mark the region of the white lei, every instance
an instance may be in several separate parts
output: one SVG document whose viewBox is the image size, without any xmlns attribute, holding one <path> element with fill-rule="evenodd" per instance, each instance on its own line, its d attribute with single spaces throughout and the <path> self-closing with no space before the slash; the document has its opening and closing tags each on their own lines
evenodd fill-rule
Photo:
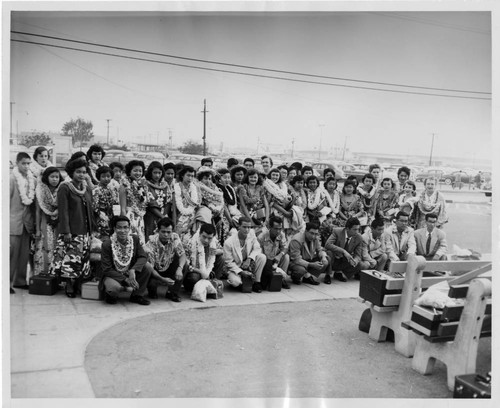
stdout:
<svg viewBox="0 0 500 408">
<path fill-rule="evenodd" d="M 36 192 L 37 202 L 42 211 L 47 215 L 56 218 L 58 214 L 57 201 L 57 196 L 58 186 L 52 193 L 49 188 L 45 183 L 39 182 L 36 187 Z"/>
<path fill-rule="evenodd" d="M 122 273 L 128 271 L 130 266 L 131 261 L 134 253 L 134 248 L 133 239 L 131 235 L 128 236 L 126 245 L 124 246 L 120 243 L 117 238 L 116 233 L 113 233 L 111 237 L 111 242 L 113 258 L 114 263 L 117 271 Z"/>
<path fill-rule="evenodd" d="M 184 206 L 182 200 L 183 196 L 182 195 L 182 190 L 186 188 L 181 186 L 182 182 L 174 184 L 174 191 L 175 195 L 176 207 L 182 215 L 192 215 L 194 212 L 194 206 L 198 206 L 201 202 L 201 198 L 198 194 L 198 189 L 194 182 L 190 182 L 189 190 L 187 196 L 185 197 L 188 202 L 188 206 Z M 189 205 L 190 201 L 193 205 Z"/>
<path fill-rule="evenodd" d="M 23 204 L 28 206 L 32 204 L 35 196 L 35 179 L 31 171 L 29 169 L 26 177 L 22 175 L 17 167 L 14 167 L 12 174 L 13 174 L 16 180 L 18 186 L 19 192 L 20 197 Z"/>
<path fill-rule="evenodd" d="M 202 194 L 202 198 L 204 198 L 207 203 L 208 208 L 212 211 L 216 213 L 220 213 L 224 205 L 223 192 L 215 185 L 212 187 L 208 186 L 203 183 L 199 182 L 198 185 L 200 189 Z"/>
<path fill-rule="evenodd" d="M 330 194 L 327 189 L 326 191 L 325 189 L 326 193 L 325 195 L 329 204 L 329 206 L 332 210 L 333 213 L 336 214 L 339 212 L 340 204 L 340 196 L 338 191 L 334 189 L 334 195 L 333 202 Z"/>
<path fill-rule="evenodd" d="M 309 191 L 308 198 L 308 207 L 311 211 L 312 210 L 316 209 L 319 205 L 321 201 L 322 196 L 320 188 L 315 188 L 317 189 L 313 192 Z"/>
<path fill-rule="evenodd" d="M 200 270 L 203 276 L 208 276 L 213 269 L 215 262 L 216 256 L 212 254 L 209 254 L 208 261 L 206 264 L 205 259 L 205 248 L 200 241 L 199 237 L 200 231 L 199 229 L 193 236 L 190 241 L 190 260 L 191 266 L 196 267 Z M 216 239 L 213 239 L 210 245 L 210 249 L 216 249 Z"/>
<path fill-rule="evenodd" d="M 33 160 L 30 165 L 30 169 L 35 177 L 40 178 L 41 178 L 43 171 L 49 167 L 53 166 L 52 165 L 52 164 L 48 159 L 46 166 L 44 167 L 41 165 L 35 160 Z"/>
<path fill-rule="evenodd" d="M 286 185 L 284 190 L 278 185 L 271 180 L 266 178 L 263 183 L 263 185 L 268 192 L 279 201 L 282 203 L 285 203 L 287 199 L 287 195 Z"/>
</svg>

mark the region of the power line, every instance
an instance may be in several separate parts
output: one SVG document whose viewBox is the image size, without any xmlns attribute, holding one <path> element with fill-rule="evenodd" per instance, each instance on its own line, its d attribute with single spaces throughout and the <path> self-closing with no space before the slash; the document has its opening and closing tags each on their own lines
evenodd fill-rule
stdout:
<svg viewBox="0 0 500 408">
<path fill-rule="evenodd" d="M 386 89 L 340 84 L 335 84 L 323 82 L 305 80 L 267 75 L 256 74 L 212 68 L 202 67 L 176 63 L 149 59 L 95 51 L 58 45 L 41 43 L 32 41 L 12 39 L 11 41 L 15 42 L 45 46 L 83 52 L 93 54 L 110 56 L 119 58 L 150 62 L 174 66 L 189 68 L 201 70 L 235 74 L 256 77 L 303 83 L 349 88 L 395 93 L 431 96 L 465 99 L 492 100 L 491 98 L 438 94 Z"/>
<path fill-rule="evenodd" d="M 491 93 L 485 92 L 453 89 L 428 87 L 391 83 L 353 79 L 348 78 L 336 77 L 303 73 L 291 71 L 272 69 L 245 65 L 235 64 L 208 60 L 192 58 L 160 53 L 115 46 L 83 41 L 67 39 L 62 37 L 51 36 L 18 31 L 13 31 L 10 33 L 17 34 L 26 35 L 69 42 L 105 48 L 151 55 L 166 57 L 176 59 L 220 65 L 255 70 L 265 71 L 284 74 L 290 74 L 300 76 L 305 76 L 315 78 L 338 80 L 351 82 L 372 84 L 377 85 L 392 86 L 409 88 L 450 92 L 469 93 L 491 95 Z"/>
</svg>

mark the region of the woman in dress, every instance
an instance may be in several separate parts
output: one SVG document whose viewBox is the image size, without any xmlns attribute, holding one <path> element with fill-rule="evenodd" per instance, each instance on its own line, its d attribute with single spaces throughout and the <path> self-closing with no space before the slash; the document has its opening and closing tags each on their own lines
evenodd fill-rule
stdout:
<svg viewBox="0 0 500 408">
<path fill-rule="evenodd" d="M 337 188 L 337 182 L 335 178 L 327 178 L 323 185 L 325 192 L 326 201 L 326 205 L 331 209 L 331 217 L 333 220 L 333 224 L 336 225 L 336 223 L 340 209 L 340 194 Z"/>
<path fill-rule="evenodd" d="M 242 184 L 239 188 L 239 192 L 240 210 L 245 216 L 251 218 L 253 225 L 260 227 L 261 226 L 268 221 L 270 213 L 269 206 L 264 187 L 262 185 L 262 180 L 259 173 L 256 169 L 249 169 Z"/>
<path fill-rule="evenodd" d="M 288 191 L 287 185 L 282 180 L 282 176 L 283 174 L 279 169 L 273 168 L 269 172 L 263 182 L 263 185 L 267 193 L 267 197 L 270 209 L 271 209 L 271 214 L 278 216 L 283 219 L 283 228 L 286 229 L 290 227 L 290 220 L 292 215 L 290 211 L 292 198 Z"/>
<path fill-rule="evenodd" d="M 35 240 L 36 244 L 36 248 L 34 256 L 34 267 L 35 275 L 42 273 L 48 273 L 49 266 L 53 261 L 54 251 L 57 237 L 56 232 L 56 228 L 58 220 L 57 194 L 59 186 L 62 181 L 62 177 L 59 170 L 55 167 L 47 167 L 41 175 L 41 180 L 37 183 L 36 190 L 36 235 Z"/>
<path fill-rule="evenodd" d="M 398 201 L 398 206 L 400 211 L 404 211 L 409 216 L 410 220 L 414 220 L 413 213 L 415 206 L 419 199 L 416 193 L 416 186 L 413 181 L 407 180 L 403 185 L 402 191 L 399 196 Z"/>
<path fill-rule="evenodd" d="M 166 184 L 165 195 L 166 193 L 165 210 L 165 215 L 172 219 L 174 227 L 176 225 L 177 215 L 175 210 L 174 199 L 174 184 L 176 183 L 176 179 L 175 164 L 171 162 L 164 164 L 163 168 L 164 170 L 164 177 Z"/>
<path fill-rule="evenodd" d="M 363 176 L 362 180 L 362 184 L 358 185 L 357 189 L 357 193 L 360 197 L 365 211 L 367 216 L 366 225 L 370 225 L 373 218 L 373 208 L 374 200 L 377 189 L 374 187 L 375 179 L 371 173 L 368 173 Z"/>
<path fill-rule="evenodd" d="M 291 180 L 291 184 L 292 188 L 290 191 L 292 198 L 292 205 L 291 209 L 292 215 L 291 220 L 291 224 L 289 229 L 285 230 L 286 235 L 288 238 L 296 233 L 301 232 L 305 227 L 305 213 L 307 206 L 307 195 L 304 189 L 304 179 L 301 175 L 297 175 Z"/>
<path fill-rule="evenodd" d="M 146 212 L 147 202 L 147 192 L 143 175 L 145 171 L 145 166 L 143 162 L 138 160 L 133 160 L 125 165 L 125 177 L 123 177 L 119 192 L 120 211 L 120 215 L 128 217 L 131 227 L 131 233 L 138 235 L 141 245 L 145 244 L 144 216 Z"/>
<path fill-rule="evenodd" d="M 359 218 L 364 216 L 365 214 L 361 200 L 359 196 L 355 192 L 355 183 L 351 180 L 346 180 L 342 189 L 342 192 L 340 196 L 340 207 L 338 220 L 338 224 L 343 227 L 345 226 L 345 223 L 349 218 L 354 217 Z"/>
<path fill-rule="evenodd" d="M 243 181 L 247 173 L 247 169 L 243 166 L 238 165 L 238 166 L 233 167 L 230 172 L 231 176 L 232 186 L 238 195 L 239 189 L 239 188 L 243 183 Z M 239 202 L 238 205 L 239 207 Z"/>
<path fill-rule="evenodd" d="M 49 152 L 44 146 L 40 146 L 35 149 L 33 156 L 33 160 L 30 165 L 30 169 L 34 176 L 36 181 L 38 182 L 42 176 L 44 170 L 53 165 L 49 159 Z"/>
<path fill-rule="evenodd" d="M 212 223 L 216 229 L 216 234 L 217 238 L 222 244 L 226 237 L 229 231 L 229 226 L 228 222 L 225 218 L 224 207 L 224 196 L 222 190 L 213 182 L 217 172 L 211 168 L 206 166 L 202 166 L 198 170 L 197 176 L 202 198 L 200 211 L 201 210 L 206 207 L 210 212 L 205 215 L 208 219 L 203 221 L 206 223 Z"/>
<path fill-rule="evenodd" d="M 398 195 L 393 189 L 393 181 L 389 178 L 384 178 L 381 183 L 381 187 L 376 194 L 374 199 L 373 206 L 374 215 L 375 219 L 383 219 L 388 227 L 391 223 L 393 217 L 397 211 L 396 208 L 398 204 Z"/>
<path fill-rule="evenodd" d="M 325 181 L 329 179 L 330 178 L 334 178 L 335 180 L 335 173 L 334 169 L 330 168 L 325 168 L 323 171 L 323 177 Z"/>
<path fill-rule="evenodd" d="M 65 169 L 71 180 L 61 183 L 57 194 L 57 202 L 59 218 L 57 229 L 57 240 L 53 262 L 49 270 L 50 274 L 66 281 L 65 291 L 67 296 L 73 298 L 79 290 L 82 280 L 90 277 L 90 248 L 91 234 L 95 227 L 92 206 L 92 192 L 86 181 L 87 171 L 87 164 L 85 160 L 77 159 L 67 163 Z"/>
<path fill-rule="evenodd" d="M 119 202 L 119 194 L 117 190 L 110 187 L 113 172 L 110 167 L 102 166 L 96 170 L 96 177 L 99 184 L 92 190 L 93 202 L 93 207 L 95 216 L 97 233 L 96 236 L 101 241 L 105 238 L 111 236 L 111 231 L 110 222 L 114 214 L 114 206 L 118 206 Z"/>
<path fill-rule="evenodd" d="M 332 211 L 327 205 L 326 194 L 324 189 L 319 187 L 319 179 L 315 176 L 311 176 L 307 178 L 307 204 L 306 215 L 309 221 L 314 221 L 320 224 L 326 219 L 326 215 Z"/>
<path fill-rule="evenodd" d="M 74 153 L 73 153 L 68 161 L 72 161 L 74 160 L 81 159 L 85 160 L 86 166 L 86 171 L 85 180 L 88 186 L 93 189 L 98 183 L 93 176 L 88 163 L 88 159 L 86 155 L 83 151 L 78 151 Z M 71 179 L 68 175 L 64 181 L 71 181 Z"/>
<path fill-rule="evenodd" d="M 381 169 L 380 165 L 376 164 L 371 164 L 368 169 L 368 172 L 372 174 L 375 180 L 374 184 L 375 189 L 378 189 L 380 186 L 380 181 Z"/>
<path fill-rule="evenodd" d="M 100 167 L 104 165 L 102 161 L 106 154 L 102 147 L 96 144 L 91 145 L 86 154 L 89 167 L 93 180 L 92 180 L 95 185 L 97 185 L 98 181 L 96 177 L 96 170 Z"/>
<path fill-rule="evenodd" d="M 178 172 L 178 182 L 174 186 L 174 190 L 175 206 L 178 218 L 176 228 L 176 232 L 180 235 L 182 243 L 186 243 L 197 230 L 197 223 L 196 221 L 197 213 L 201 206 L 201 200 L 202 198 L 200 189 L 194 181 L 195 171 L 193 167 L 189 166 L 185 166 Z"/>
<path fill-rule="evenodd" d="M 161 163 L 157 161 L 152 161 L 148 167 L 145 177 L 147 196 L 147 203 L 146 212 L 144 216 L 145 240 L 147 243 L 150 235 L 153 235 L 156 228 L 156 222 L 165 216 L 167 195 L 166 194 L 167 184 L 164 178 L 164 169 Z"/>
<path fill-rule="evenodd" d="M 242 215 L 237 205 L 238 201 L 238 197 L 235 190 L 231 184 L 231 175 L 229 170 L 225 168 L 218 170 L 220 177 L 220 181 L 217 185 L 223 193 L 224 203 L 224 211 L 225 217 L 223 218 L 227 221 L 229 229 L 234 228 L 238 229 L 238 220 Z"/>
<path fill-rule="evenodd" d="M 438 217 L 436 227 L 441 228 L 446 223 L 448 222 L 448 218 L 446 210 L 445 199 L 443 195 L 438 191 L 436 189 L 436 179 L 430 178 L 427 178 L 424 183 L 425 190 L 421 193 L 414 212 L 415 216 L 415 227 L 417 230 L 426 226 L 425 215 L 431 213 L 436 214 Z"/>
</svg>

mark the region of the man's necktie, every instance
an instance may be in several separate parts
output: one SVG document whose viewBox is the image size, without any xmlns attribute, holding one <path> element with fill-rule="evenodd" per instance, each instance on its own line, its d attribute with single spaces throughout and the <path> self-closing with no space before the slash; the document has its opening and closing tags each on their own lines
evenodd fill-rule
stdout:
<svg viewBox="0 0 500 408">
<path fill-rule="evenodd" d="M 426 255 L 429 255 L 430 251 L 431 239 L 431 235 L 429 232 L 428 237 L 426 243 Z"/>
<path fill-rule="evenodd" d="M 347 250 L 350 240 L 350 238 L 347 238 L 346 241 L 344 248 L 346 250 Z"/>
</svg>

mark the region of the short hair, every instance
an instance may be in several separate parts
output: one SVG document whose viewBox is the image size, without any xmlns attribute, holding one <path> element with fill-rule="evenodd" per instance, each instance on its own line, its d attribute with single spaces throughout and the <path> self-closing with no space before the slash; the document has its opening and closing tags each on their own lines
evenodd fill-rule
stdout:
<svg viewBox="0 0 500 408">
<path fill-rule="evenodd" d="M 239 163 L 238 159 L 232 157 L 227 160 L 227 167 L 231 167 L 239 164 Z"/>
<path fill-rule="evenodd" d="M 303 167 L 302 163 L 298 162 L 293 162 L 290 167 L 294 167 L 297 171 L 301 171 Z"/>
<path fill-rule="evenodd" d="M 239 172 L 243 172 L 245 177 L 247 170 L 244 166 L 238 165 L 234 167 L 230 170 L 231 175 L 231 179 L 234 183 L 235 179 L 235 174 Z"/>
<path fill-rule="evenodd" d="M 82 157 L 76 159 L 68 161 L 66 164 L 65 169 L 66 172 L 70 178 L 73 178 L 74 173 L 76 169 L 83 167 L 85 167 L 87 172 L 88 166 L 88 164 L 86 160 Z"/>
<path fill-rule="evenodd" d="M 279 177 L 278 182 L 279 184 L 282 180 L 281 173 L 279 169 L 277 168 L 273 168 L 268 172 L 267 177 L 268 179 L 272 178 L 270 177 L 272 173 L 278 173 Z"/>
<path fill-rule="evenodd" d="M 314 174 L 313 168 L 310 166 L 303 166 L 301 172 L 302 174 L 307 171 L 311 171 Z"/>
<path fill-rule="evenodd" d="M 396 221 L 397 219 L 398 221 L 401 216 L 408 217 L 409 217 L 409 215 L 403 211 L 398 211 L 395 217 Z"/>
<path fill-rule="evenodd" d="M 275 215 L 271 215 L 269 218 L 269 227 L 272 228 L 274 224 L 275 223 L 279 223 L 277 224 L 283 225 L 283 219 L 280 217 Z"/>
<path fill-rule="evenodd" d="M 87 162 L 88 160 L 88 159 L 86 155 L 83 151 L 78 151 L 74 153 L 73 153 L 68 161 L 77 160 L 75 159 L 81 158 L 83 157 Z"/>
<path fill-rule="evenodd" d="M 291 187 L 295 186 L 296 183 L 300 181 L 304 182 L 304 177 L 300 175 L 297 175 L 293 177 L 290 183 L 293 186 Z"/>
<path fill-rule="evenodd" d="M 165 171 L 163 165 L 158 161 L 152 161 L 149 165 L 146 172 L 145 177 L 146 180 L 151 181 L 152 179 L 153 170 L 156 169 L 158 169 L 162 172 L 160 180 L 164 177 Z"/>
<path fill-rule="evenodd" d="M 95 153 L 100 152 L 102 156 L 100 157 L 103 158 L 104 158 L 106 154 L 104 150 L 101 145 L 96 144 L 92 144 L 94 145 L 91 145 L 86 154 L 86 155 L 89 161 L 90 160 L 92 159 L 92 153 Z"/>
<path fill-rule="evenodd" d="M 366 181 L 364 180 L 367 179 L 371 179 L 375 184 L 375 177 L 370 173 L 366 173 L 362 178 L 362 182 Z"/>
<path fill-rule="evenodd" d="M 210 157 L 205 157 L 201 159 L 201 164 L 203 167 L 204 163 L 209 163 L 213 164 L 213 159 Z"/>
<path fill-rule="evenodd" d="M 261 157 L 261 161 L 267 158 L 268 160 L 269 158 L 270 166 L 273 166 L 273 161 L 270 156 L 266 155 L 264 155 Z"/>
<path fill-rule="evenodd" d="M 243 162 L 244 165 L 247 162 L 251 162 L 253 166 L 254 164 L 255 166 L 255 163 L 254 159 L 247 157 L 249 158 L 245 158 Z"/>
<path fill-rule="evenodd" d="M 220 176 L 224 175 L 225 174 L 230 174 L 230 173 L 229 169 L 225 168 L 221 168 L 217 170 Z"/>
<path fill-rule="evenodd" d="M 160 230 L 162 226 L 163 227 L 167 228 L 171 226 L 173 227 L 174 226 L 173 221 L 171 218 L 167 217 L 164 217 L 159 220 L 156 222 L 157 230 Z"/>
<path fill-rule="evenodd" d="M 210 235 L 214 235 L 216 234 L 216 230 L 214 226 L 210 223 L 202 223 L 201 227 L 200 228 L 200 236 L 202 232 Z"/>
<path fill-rule="evenodd" d="M 239 226 L 241 226 L 243 222 L 252 223 L 252 221 L 249 217 L 243 216 L 239 218 L 238 222 Z"/>
<path fill-rule="evenodd" d="M 119 216 L 113 216 L 110 221 L 110 226 L 113 232 L 118 222 L 123 221 L 129 222 L 128 223 L 130 227 L 131 223 L 130 220 L 127 216 L 121 215 L 117 215 Z"/>
<path fill-rule="evenodd" d="M 287 166 L 284 164 L 281 165 L 276 168 L 279 170 L 286 169 L 288 173 L 288 166 Z"/>
<path fill-rule="evenodd" d="M 294 171 L 298 172 L 297 166 L 296 168 L 294 165 L 290 165 L 288 168 L 288 173 L 291 173 L 289 172 Z"/>
<path fill-rule="evenodd" d="M 400 174 L 404 172 L 405 173 L 409 176 L 410 176 L 411 170 L 407 166 L 403 166 L 399 168 L 397 172 L 397 174 L 398 178 Z"/>
<path fill-rule="evenodd" d="M 175 164 L 173 162 L 169 162 L 163 165 L 164 173 L 166 173 L 166 171 L 170 169 L 174 170 L 174 174 L 175 176 L 176 169 Z"/>
<path fill-rule="evenodd" d="M 178 176 L 179 180 L 181 180 L 182 181 L 186 173 L 190 172 L 195 173 L 195 169 L 191 166 L 187 165 L 180 170 L 179 169 Z"/>
<path fill-rule="evenodd" d="M 342 190 L 342 193 L 345 194 L 345 190 L 346 186 L 350 186 L 349 185 L 353 187 L 353 189 L 356 189 L 356 186 L 353 180 L 346 180 L 344 183 Z"/>
<path fill-rule="evenodd" d="M 326 174 L 329 173 L 333 173 L 333 176 L 334 178 L 336 174 L 333 168 L 328 167 L 323 170 L 323 177 L 326 177 Z"/>
<path fill-rule="evenodd" d="M 355 189 L 359 183 L 357 177 L 355 175 L 351 175 L 347 177 L 346 181 L 350 181 L 354 182 L 354 183 Z"/>
<path fill-rule="evenodd" d="M 416 192 L 416 185 L 413 181 L 409 180 L 405 181 L 405 182 L 403 186 L 407 184 L 412 186 L 414 192 L 415 190 Z"/>
<path fill-rule="evenodd" d="M 346 221 L 345 226 L 346 229 L 351 229 L 353 226 L 360 225 L 360 222 L 358 218 L 356 217 L 351 217 Z"/>
<path fill-rule="evenodd" d="M 58 186 L 62 181 L 62 176 L 58 168 L 57 168 L 53 166 L 49 166 L 51 167 L 47 167 L 43 172 L 41 178 L 42 183 L 48 185 L 49 183 L 48 179 L 50 175 L 54 173 L 58 173 L 59 177 L 59 181 Z"/>
<path fill-rule="evenodd" d="M 335 188 L 336 189 L 338 184 L 336 179 L 334 178 L 329 178 L 325 180 L 323 184 L 325 190 L 327 190 L 327 187 L 328 183 L 332 182 L 332 180 L 335 184 L 336 185 Z"/>
<path fill-rule="evenodd" d="M 243 181 L 243 184 L 247 184 L 249 183 L 248 181 L 249 177 L 253 175 L 257 175 L 258 176 L 257 185 L 261 185 L 263 181 L 261 175 L 257 170 L 252 168 L 248 170 Z"/>
<path fill-rule="evenodd" d="M 38 156 L 45 151 L 49 152 L 47 148 L 43 146 L 40 146 L 36 148 L 33 154 L 33 158 L 36 162 Z"/>
<path fill-rule="evenodd" d="M 28 153 L 24 152 L 19 152 L 16 157 L 16 163 L 19 163 L 21 160 L 26 159 L 31 159 L 30 155 Z"/>
<path fill-rule="evenodd" d="M 104 174 L 109 173 L 112 177 L 113 173 L 113 172 L 111 168 L 107 166 L 100 166 L 96 171 L 95 175 L 97 180 L 100 180 L 101 175 Z"/>
<path fill-rule="evenodd" d="M 384 182 L 389 181 L 391 184 L 391 188 L 393 185 L 393 180 L 391 178 L 387 177 L 386 177 L 382 179 L 381 185 L 383 185 Z"/>
<path fill-rule="evenodd" d="M 145 165 L 143 161 L 137 160 L 134 159 L 134 160 L 129 161 L 125 166 L 125 172 L 127 176 L 130 176 L 131 172 L 133 168 L 139 166 L 142 168 L 143 172 L 144 175 L 145 171 Z"/>
<path fill-rule="evenodd" d="M 319 229 L 320 227 L 319 223 L 315 221 L 311 221 L 306 223 L 306 231 L 308 231 L 312 229 Z"/>
<path fill-rule="evenodd" d="M 184 164 L 179 162 L 174 165 L 174 173 L 178 180 L 179 176 L 179 172 L 186 166 Z"/>
<path fill-rule="evenodd" d="M 377 169 L 381 170 L 381 166 L 378 164 L 373 164 L 369 165 L 368 171 L 371 173 L 373 170 L 379 168 Z"/>
<path fill-rule="evenodd" d="M 211 171 L 202 171 L 197 174 L 197 179 L 201 181 L 204 178 L 208 176 L 213 176 L 213 172 Z"/>
<path fill-rule="evenodd" d="M 118 168 L 122 171 L 124 171 L 124 165 L 120 162 L 115 162 L 117 161 L 110 163 L 109 167 L 113 170 L 116 168 Z"/>
<path fill-rule="evenodd" d="M 429 218 L 433 218 L 437 220 L 438 219 L 438 215 L 435 213 L 427 213 L 425 216 L 425 218 L 426 222 Z"/>
<path fill-rule="evenodd" d="M 375 218 L 370 224 L 372 229 L 375 229 L 382 226 L 383 228 L 385 225 L 384 219 L 380 218 Z"/>
<path fill-rule="evenodd" d="M 309 185 L 309 182 L 315 180 L 317 183 L 319 188 L 319 181 L 318 177 L 314 176 L 316 175 L 312 175 L 308 177 L 306 181 L 306 185 Z"/>
</svg>

